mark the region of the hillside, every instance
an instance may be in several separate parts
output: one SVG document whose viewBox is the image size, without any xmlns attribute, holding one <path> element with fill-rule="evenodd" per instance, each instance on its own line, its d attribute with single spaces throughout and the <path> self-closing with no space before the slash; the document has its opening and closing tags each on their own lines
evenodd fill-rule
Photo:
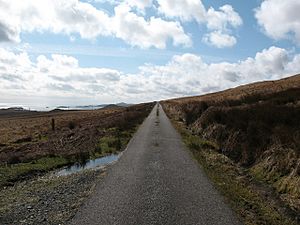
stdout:
<svg viewBox="0 0 300 225">
<path fill-rule="evenodd" d="M 296 75 L 291 77 L 280 80 L 255 83 L 211 94 L 199 96 L 167 100 L 162 102 L 162 104 L 169 117 L 177 121 L 181 121 L 193 136 L 209 141 L 215 146 L 215 151 L 224 155 L 229 158 L 232 162 L 248 171 L 250 176 L 275 190 L 281 200 L 299 215 L 300 205 L 300 100 L 300 75 Z"/>
</svg>

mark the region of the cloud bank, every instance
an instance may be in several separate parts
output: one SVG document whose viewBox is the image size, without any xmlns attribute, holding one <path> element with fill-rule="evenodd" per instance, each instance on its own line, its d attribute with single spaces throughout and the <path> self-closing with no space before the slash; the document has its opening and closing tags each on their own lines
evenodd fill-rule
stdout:
<svg viewBox="0 0 300 225">
<path fill-rule="evenodd" d="M 66 35 L 79 34 L 81 38 L 93 40 L 100 36 L 113 36 L 121 39 L 130 45 L 145 48 L 153 47 L 160 48 L 165 48 L 167 41 L 171 40 L 175 45 L 191 46 L 191 39 L 184 31 L 182 27 L 179 23 L 171 21 L 167 21 L 160 18 L 152 17 L 147 21 L 143 16 L 139 16 L 131 11 L 130 4 L 121 3 L 115 7 L 114 12 L 112 16 L 88 3 L 75 0 L 44 0 L 38 1 L 34 0 L 8 1 L 0 0 L 0 41 L 5 41 L 20 42 L 20 36 L 21 32 L 51 32 L 55 34 L 61 33 Z M 141 3 L 136 6 L 142 7 Z"/>
<path fill-rule="evenodd" d="M 258 53 L 253 57 L 250 57 L 244 60 L 233 63 L 225 62 L 206 64 L 199 55 L 191 54 L 174 55 L 166 65 L 143 65 L 139 68 L 139 72 L 135 74 L 127 74 L 121 71 L 107 68 L 85 67 L 81 67 L 77 59 L 73 57 L 64 55 L 53 55 L 49 58 L 43 55 L 38 56 L 36 60 L 32 61 L 26 52 L 21 52 L 15 53 L 0 47 L 0 94 L 3 98 L 11 96 L 25 97 L 40 96 L 56 96 L 75 97 L 82 100 L 91 98 L 114 102 L 122 100 L 132 102 L 149 101 L 191 95 L 198 95 L 221 90 L 256 81 L 277 79 L 300 72 L 300 55 L 291 53 L 284 49 L 273 46 Z"/>
<path fill-rule="evenodd" d="M 32 32 L 48 32 L 67 35 L 72 39 L 74 34 L 79 34 L 81 38 L 93 40 L 103 36 L 119 38 L 131 46 L 136 46 L 142 48 L 155 48 L 164 49 L 169 41 L 175 46 L 192 47 L 192 39 L 190 34 L 186 33 L 180 23 L 195 21 L 206 26 L 208 34 L 204 34 L 203 42 L 218 48 L 230 47 L 236 44 L 237 41 L 233 34 L 233 30 L 242 25 L 242 20 L 238 13 L 229 5 L 225 5 L 216 10 L 213 8 L 206 9 L 200 0 L 182 0 L 178 1 L 168 0 L 149 0 L 107 1 L 115 7 L 112 13 L 97 8 L 89 2 L 84 2 L 77 0 L 33 0 L 11 1 L 0 0 L 0 42 L 21 42 L 21 33 Z M 146 15 L 146 8 L 150 8 L 156 13 L 146 16 Z M 201 36 L 196 38 L 201 41 Z"/>
</svg>

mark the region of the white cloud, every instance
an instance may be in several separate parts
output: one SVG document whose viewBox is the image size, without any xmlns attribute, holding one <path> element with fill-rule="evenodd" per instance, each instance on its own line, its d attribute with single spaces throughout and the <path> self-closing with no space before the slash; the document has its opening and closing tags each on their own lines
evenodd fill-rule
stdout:
<svg viewBox="0 0 300 225">
<path fill-rule="evenodd" d="M 287 0 L 283 1 L 279 0 L 264 0 L 261 4 L 259 8 L 256 9 L 255 16 L 258 21 L 259 25 L 263 28 L 264 32 L 270 37 L 276 40 L 285 39 L 291 39 L 295 40 L 299 45 L 300 43 L 300 0 Z"/>
<path fill-rule="evenodd" d="M 270 76 L 274 76 L 275 73 L 279 71 L 284 71 L 287 64 L 289 60 L 288 56 L 288 52 L 284 49 L 272 46 L 268 49 L 264 49 L 262 52 L 258 52 L 255 57 L 256 65 L 257 68 L 258 66 L 258 69 L 266 71 Z"/>
<path fill-rule="evenodd" d="M 206 19 L 207 17 L 207 27 L 212 30 L 220 30 L 225 31 L 229 29 L 230 27 L 234 27 L 235 28 L 239 26 L 243 23 L 241 18 L 238 13 L 234 10 L 232 6 L 228 5 L 223 5 L 225 6 L 220 7 L 218 11 L 211 7 L 207 12 Z"/>
<path fill-rule="evenodd" d="M 206 10 L 201 0 L 180 0 L 176 1 L 170 0 L 157 0 L 159 6 L 158 11 L 163 14 L 167 17 L 172 18 L 178 18 L 183 22 L 195 20 L 199 23 L 206 23 L 208 29 L 217 30 L 226 30 L 231 27 L 235 28 L 242 25 L 242 20 L 238 13 L 234 10 L 232 6 L 227 4 L 220 7 L 218 11 L 211 7 L 207 10 Z"/>
<path fill-rule="evenodd" d="M 70 97 L 74 96 L 79 97 L 86 97 L 96 93 L 96 91 L 90 90 L 90 86 L 96 85 L 101 86 L 111 87 L 119 81 L 121 76 L 121 72 L 112 69 L 104 68 L 96 68 L 92 67 L 86 68 L 80 67 L 77 59 L 71 56 L 59 55 L 53 54 L 50 59 L 42 55 L 37 57 L 36 63 L 33 63 L 26 52 L 16 53 L 0 48 L 0 86 L 1 90 L 4 90 L 2 98 L 9 95 L 17 95 L 17 98 L 29 96 L 30 97 L 34 97 L 38 96 L 45 97 L 49 96 L 66 97 Z M 110 95 L 113 90 L 107 89 L 104 95 Z"/>
<path fill-rule="evenodd" d="M 210 33 L 209 33 L 204 36 L 202 40 L 206 43 L 210 45 L 212 45 L 218 48 L 233 47 L 236 43 L 237 42 L 235 37 L 227 34 L 225 34 L 220 31 L 215 31 Z"/>
<path fill-rule="evenodd" d="M 238 13 L 234 10 L 232 6 L 228 5 L 225 5 L 216 10 L 213 7 L 209 8 L 206 15 L 207 23 L 207 28 L 212 31 L 204 36 L 202 40 L 206 43 L 215 47 L 220 48 L 230 47 L 234 46 L 237 42 L 236 38 L 231 34 L 233 28 L 237 28 L 243 24 L 242 20 Z"/>
<path fill-rule="evenodd" d="M 10 5 L 9 3 L 4 1 L 5 0 L 0 0 L 0 41 L 10 41 L 19 42 L 20 40 L 19 35 L 20 31 L 20 27 L 18 25 L 16 20 L 14 16 L 11 16 L 11 18 L 9 21 L 9 13 L 11 9 Z"/>
<path fill-rule="evenodd" d="M 252 82 L 275 79 L 279 79 L 300 72 L 300 55 L 296 55 L 290 54 L 287 50 L 273 46 L 269 48 L 257 53 L 254 58 L 250 57 L 244 60 L 233 63 L 223 62 L 210 64 L 203 62 L 200 56 L 192 54 L 185 54 L 178 56 L 174 56 L 170 62 L 163 66 L 147 65 L 140 68 L 139 80 L 142 80 L 141 75 L 144 75 L 144 82 L 147 81 L 147 92 L 152 93 L 158 99 L 165 98 L 178 97 L 186 95 L 194 95 L 217 91 Z M 140 84 L 138 87 L 141 88 Z"/>
<path fill-rule="evenodd" d="M 146 9 L 144 8 L 151 7 L 153 3 L 153 0 L 126 0 L 126 3 L 131 7 L 136 7 L 137 9 L 142 11 L 142 12 Z"/>
<path fill-rule="evenodd" d="M 113 28 L 116 36 L 124 40 L 133 46 L 138 46 L 144 48 L 154 47 L 162 49 L 166 47 L 166 43 L 169 39 L 172 40 L 174 45 L 178 45 L 191 46 L 192 43 L 190 37 L 184 33 L 184 30 L 178 22 L 166 21 L 159 18 L 151 17 L 147 22 L 143 17 L 139 16 L 132 12 L 129 6 L 125 4 L 119 4 L 115 9 L 115 16 L 113 19 Z"/>
<path fill-rule="evenodd" d="M 150 8 L 155 9 L 156 7 L 153 0 L 141 0 L 109 1 L 114 7 L 114 11 L 111 15 L 102 9 L 98 9 L 89 2 L 83 2 L 79 0 L 43 0 L 39 1 L 35 0 L 10 1 L 0 0 L 0 41 L 21 42 L 20 35 L 23 32 L 48 32 L 64 34 L 69 36 L 70 40 L 74 40 L 74 34 L 79 34 L 81 38 L 93 40 L 101 36 L 109 36 L 116 37 L 121 39 L 130 45 L 145 48 L 155 47 L 156 48 L 165 48 L 169 39 L 175 46 L 180 45 L 186 47 L 190 47 L 192 43 L 191 37 L 186 33 L 181 25 L 178 21 L 169 21 L 170 18 L 174 19 L 178 18 L 184 22 L 196 21 L 200 24 L 206 24 L 209 31 L 205 36 L 206 43 L 218 47 L 231 47 L 236 43 L 236 39 L 232 34 L 232 30 L 238 27 L 242 24 L 242 20 L 237 12 L 229 5 L 225 5 L 216 10 L 212 7 L 206 10 L 201 1 L 197 0 L 181 0 L 177 1 L 165 0 L 157 0 L 157 9 L 159 13 L 168 17 L 168 20 L 153 16 L 149 18 L 145 17 L 145 9 Z M 220 43 L 213 41 L 219 39 Z"/>
<path fill-rule="evenodd" d="M 242 20 L 238 13 L 234 10 L 232 6 L 227 4 L 222 6 L 216 11 L 212 6 L 207 11 L 204 6 L 200 0 L 181 0 L 177 1 L 169 0 L 158 0 L 159 7 L 158 8 L 159 12 L 169 18 L 179 18 L 181 21 L 186 22 L 195 20 L 200 24 L 206 24 L 207 29 L 211 32 L 205 34 L 202 40 L 206 43 L 215 47 L 220 48 L 231 47 L 235 45 L 237 41 L 235 37 L 231 34 L 233 29 L 237 28 L 243 24 Z"/>
<path fill-rule="evenodd" d="M 120 80 L 121 73 L 116 70 L 105 68 L 93 68 L 95 67 L 84 68 L 80 67 L 77 59 L 73 57 L 64 55 L 59 55 L 53 54 L 50 60 L 43 55 L 38 56 L 36 65 L 34 66 L 43 74 L 44 74 L 53 81 L 63 82 L 67 82 L 72 84 L 75 86 L 79 86 L 85 83 L 93 84 L 100 83 L 106 84 Z"/>
<path fill-rule="evenodd" d="M 300 73 L 299 69 L 300 61 L 300 54 L 296 55 L 293 59 L 293 60 L 288 62 L 286 68 L 287 71 L 290 71 L 291 74 L 297 74 L 297 73 L 299 74 Z"/>
<path fill-rule="evenodd" d="M 110 20 L 107 14 L 102 11 L 97 9 L 90 4 L 78 1 L 79 0 L 55 0 L 57 1 L 45 0 L 40 1 L 32 0 L 13 1 L 5 2 L 2 0 L 0 3 L 0 18 L 3 26 L 1 26 L 13 31 L 7 39 L 0 37 L 2 41 L 19 41 L 21 31 L 28 32 L 36 31 L 40 32 L 49 31 L 55 33 L 62 33 L 66 34 L 79 33 L 82 38 L 91 39 L 95 38 L 100 35 L 110 35 Z"/>
<path fill-rule="evenodd" d="M 71 56 L 57 55 L 52 55 L 49 59 L 45 56 L 41 55 L 37 57 L 36 63 L 30 60 L 29 56 L 24 52 L 16 53 L 0 48 L 0 102 L 7 98 L 17 98 L 21 99 L 26 97 L 33 99 L 39 96 L 46 98 L 50 96 L 54 99 L 58 99 L 62 97 L 72 97 L 83 102 L 92 99 L 96 102 L 107 101 L 113 102 L 124 101 L 132 102 L 134 98 L 136 102 L 156 100 L 191 95 L 195 95 L 222 90 L 227 88 L 258 81 L 282 78 L 286 76 L 295 74 L 300 72 L 300 55 L 291 53 L 284 49 L 272 46 L 257 53 L 254 57 L 250 57 L 244 60 L 233 63 L 226 62 L 214 63 L 205 63 L 199 55 L 190 54 L 176 55 L 167 63 L 161 66 L 147 64 L 140 67 L 138 73 L 134 74 L 126 74 L 120 71 L 107 68 L 81 67 L 77 59 Z"/>
<path fill-rule="evenodd" d="M 23 52 L 19 53 L 20 54 L 15 54 L 2 48 L 0 48 L 0 61 L 1 65 L 8 69 L 12 68 L 11 64 L 17 68 L 19 67 L 23 68 L 27 68 L 31 66 L 31 62 L 27 53 Z"/>
<path fill-rule="evenodd" d="M 190 21 L 195 20 L 200 23 L 205 21 L 206 11 L 201 1 L 197 0 L 176 0 L 178 1 L 170 0 L 157 0 L 159 6 L 158 8 L 159 12 L 165 15 L 170 18 L 178 17 L 179 18 L 183 21 Z"/>
<path fill-rule="evenodd" d="M 121 3 L 115 7 L 115 15 L 110 16 L 105 12 L 96 8 L 89 3 L 78 1 L 80 0 L 41 0 L 43 1 L 31 0 L 13 1 L 7 2 L 0 0 L 0 41 L 12 41 L 19 42 L 21 32 L 34 32 L 32 31 L 45 32 L 62 33 L 72 37 L 72 34 L 77 33 L 83 38 L 88 39 L 94 39 L 100 36 L 114 36 L 120 38 L 132 46 L 138 46 L 144 48 L 156 47 L 157 48 L 165 48 L 167 40 L 172 40 L 175 45 L 191 46 L 191 39 L 184 31 L 182 27 L 178 22 L 166 21 L 160 18 L 151 17 L 148 21 L 143 16 L 139 16 L 133 12 L 131 7 L 136 7 L 142 10 L 151 4 L 152 0 L 134 1 L 130 1 Z"/>
</svg>

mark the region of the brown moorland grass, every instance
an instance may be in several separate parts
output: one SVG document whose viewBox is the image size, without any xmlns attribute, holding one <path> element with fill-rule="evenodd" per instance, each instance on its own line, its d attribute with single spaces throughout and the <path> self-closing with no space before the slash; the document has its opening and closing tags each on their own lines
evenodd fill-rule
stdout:
<svg viewBox="0 0 300 225">
<path fill-rule="evenodd" d="M 10 116 L 7 112 L 0 114 L 0 186 L 8 184 L 33 175 L 43 173 L 55 168 L 79 161 L 84 161 L 88 159 L 118 152 L 125 148 L 136 128 L 152 110 L 154 103 L 146 103 L 132 106 L 126 108 L 118 107 L 87 111 L 71 111 L 33 112 L 23 112 L 19 114 L 14 113 Z"/>
<path fill-rule="evenodd" d="M 244 169 L 253 180 L 249 184 L 260 183 L 264 186 L 269 187 L 277 198 L 285 204 L 289 211 L 296 215 L 300 213 L 300 117 L 300 75 L 296 75 L 291 77 L 276 81 L 270 81 L 251 84 L 207 95 L 168 100 L 161 102 L 169 117 L 175 120 L 183 122 L 190 133 L 200 140 L 203 140 L 211 142 L 218 146 L 214 151 L 227 157 L 236 165 Z"/>
</svg>

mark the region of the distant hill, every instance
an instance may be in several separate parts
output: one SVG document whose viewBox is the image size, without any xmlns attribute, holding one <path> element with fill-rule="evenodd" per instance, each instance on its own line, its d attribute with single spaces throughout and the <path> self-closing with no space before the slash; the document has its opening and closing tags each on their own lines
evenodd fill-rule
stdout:
<svg viewBox="0 0 300 225">
<path fill-rule="evenodd" d="M 60 106 L 56 107 L 56 109 L 65 110 L 91 110 L 104 108 L 121 107 L 128 107 L 134 104 L 129 104 L 122 102 L 119 103 L 113 104 L 106 104 L 92 105 L 88 105 L 72 106 Z"/>
<path fill-rule="evenodd" d="M 240 100 L 248 96 L 252 96 L 256 95 L 265 96 L 269 94 L 272 94 L 295 88 L 300 88 L 300 74 L 278 80 L 258 82 L 240 86 L 235 88 L 228 89 L 223 91 L 213 93 L 197 96 L 186 97 L 167 100 L 167 102 L 171 101 L 173 102 L 182 103 L 192 101 L 211 101 L 218 102 L 236 100 Z"/>
<path fill-rule="evenodd" d="M 134 104 L 130 104 L 122 102 L 120 103 L 115 104 L 118 106 L 125 107 L 133 106 L 132 105 Z"/>
<path fill-rule="evenodd" d="M 245 85 L 223 91 L 205 95 L 199 96 L 180 98 L 163 101 L 161 103 L 168 116 L 178 121 L 182 121 L 189 130 L 195 135 L 215 143 L 219 152 L 227 156 L 240 165 L 255 172 L 255 174 L 271 183 L 278 193 L 285 193 L 288 204 L 297 199 L 298 203 L 292 204 L 292 208 L 295 208 L 300 211 L 300 175 L 299 171 L 300 165 L 300 74 L 280 80 L 261 82 Z"/>
<path fill-rule="evenodd" d="M 1 109 L 0 110 L 0 118 L 7 117 L 24 116 L 29 115 L 33 115 L 39 113 L 36 111 L 32 111 L 25 109 L 21 107 L 9 107 L 11 108 Z"/>
<path fill-rule="evenodd" d="M 293 137 L 295 132 L 300 132 L 300 74 L 280 80 L 261 82 L 240 86 L 235 88 L 206 95 L 180 98 L 162 101 L 162 103 L 167 111 L 178 119 L 182 120 L 196 131 L 209 132 L 211 137 L 215 139 L 217 134 L 222 136 L 222 140 L 217 140 L 223 148 L 225 148 L 228 155 L 232 155 L 235 160 L 247 164 L 251 164 L 255 162 L 257 158 L 267 147 L 270 142 L 270 138 L 273 134 L 273 129 L 277 129 L 285 127 L 286 131 L 281 134 L 291 133 L 287 136 Z M 234 145 L 226 146 L 226 138 L 231 132 L 239 132 L 239 141 L 247 140 L 242 143 L 238 142 Z M 294 142 L 286 138 L 282 144 L 292 144 L 287 142 Z M 260 133 L 259 137 L 254 138 L 252 143 L 252 135 L 257 135 Z M 242 151 L 251 149 L 251 154 Z M 226 133 L 220 133 L 224 128 Z M 268 138 L 268 143 L 263 139 Z M 218 132 L 213 131 L 218 128 Z M 254 134 L 250 134 L 253 129 Z M 281 138 L 277 136 L 276 139 Z"/>
<path fill-rule="evenodd" d="M 29 111 L 27 110 L 22 107 L 10 107 L 6 109 L 2 109 L 0 110 L 13 111 Z"/>
<path fill-rule="evenodd" d="M 102 108 L 108 109 L 119 108 L 124 108 L 121 106 L 116 105 L 118 104 L 107 104 L 109 105 L 104 105 L 106 106 Z"/>
<path fill-rule="evenodd" d="M 132 106 L 134 104 L 129 104 L 122 102 L 121 103 L 111 104 L 107 104 L 103 105 L 103 108 L 120 108 Z"/>
</svg>

